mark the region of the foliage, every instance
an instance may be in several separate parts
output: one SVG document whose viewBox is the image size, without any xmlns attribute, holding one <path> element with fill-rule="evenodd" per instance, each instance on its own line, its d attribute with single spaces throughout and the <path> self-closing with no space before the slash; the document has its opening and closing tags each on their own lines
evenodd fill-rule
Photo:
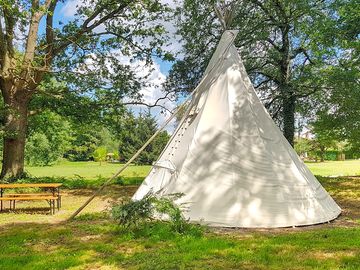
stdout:
<svg viewBox="0 0 360 270">
<path fill-rule="evenodd" d="M 71 146 L 65 154 L 64 156 L 68 159 L 72 161 L 87 161 L 92 159 L 92 155 L 96 148 L 100 145 L 101 139 L 99 126 L 94 124 L 78 124 L 80 125 L 75 124 L 75 128 L 74 128 L 72 133 L 73 139 Z"/>
<path fill-rule="evenodd" d="M 310 102 L 302 103 L 303 100 L 323 91 L 324 80 L 318 70 L 332 62 L 335 49 L 327 40 L 321 39 L 323 28 L 331 29 L 335 22 L 331 14 L 336 12 L 337 7 L 330 5 L 331 1 L 303 1 L 299 0 L 283 1 L 218 1 L 210 0 L 204 1 L 186 0 L 178 11 L 178 23 L 179 31 L 184 43 L 183 58 L 177 61 L 170 71 L 166 86 L 169 91 L 175 91 L 179 89 L 183 91 L 191 91 L 199 81 L 223 31 L 221 24 L 214 11 L 214 5 L 221 6 L 220 10 L 232 10 L 232 20 L 228 20 L 227 29 L 240 30 L 234 44 L 239 48 L 244 63 L 258 94 L 266 107 L 283 131 L 285 136 L 292 145 L 293 140 L 295 112 L 304 105 L 310 104 Z"/>
<path fill-rule="evenodd" d="M 27 164 L 42 166 L 49 165 L 59 160 L 70 147 L 72 140 L 70 123 L 56 113 L 45 111 L 30 118 L 29 126 L 25 157 Z"/>
<path fill-rule="evenodd" d="M 182 210 L 176 205 L 174 201 L 184 195 L 182 194 L 172 194 L 165 196 L 161 196 L 161 197 L 156 194 L 150 192 L 141 199 L 139 200 L 132 200 L 128 202 L 113 206 L 112 210 L 112 214 L 113 218 L 119 222 L 119 224 L 125 227 L 133 227 L 137 228 L 141 225 L 147 222 L 152 221 L 155 217 L 164 218 L 168 219 L 174 231 L 181 233 L 185 232 L 188 227 L 189 227 L 187 222 L 184 218 L 182 214 Z"/>
<path fill-rule="evenodd" d="M 332 136 L 335 140 L 342 141 L 346 140 L 355 149 L 360 150 L 360 145 L 359 141 L 360 133 L 360 89 L 359 85 L 360 69 L 360 40 L 359 38 L 360 30 L 356 22 L 360 20 L 360 7 L 357 1 L 331 1 L 331 5 L 337 12 L 333 14 L 334 24 L 323 27 L 322 32 L 321 39 L 326 40 L 327 44 L 331 44 L 336 47 L 331 63 L 320 71 L 321 75 L 324 79 L 324 85 L 328 86 L 325 93 L 317 98 L 318 105 L 316 107 L 316 115 L 314 118 L 314 124 L 320 132 L 331 131 Z"/>
<path fill-rule="evenodd" d="M 327 137 L 326 134 L 320 133 L 322 134 L 318 133 L 313 139 L 301 138 L 296 139 L 295 144 L 295 149 L 298 155 L 303 158 L 309 160 L 313 160 L 317 161 L 319 158 L 321 161 L 328 160 L 334 160 L 332 161 L 338 160 L 344 153 L 346 158 L 351 158 L 356 155 L 356 153 L 352 147 L 348 142 L 344 141 L 339 141 L 341 142 L 335 140 L 331 137 Z"/>
<path fill-rule="evenodd" d="M 53 161 L 54 161 L 58 158 L 57 156 L 55 160 L 53 160 L 51 156 L 52 152 L 50 144 L 46 136 L 42 133 L 34 133 L 32 137 L 28 140 L 28 142 L 26 146 L 26 160 L 27 164 L 41 166 L 48 165 Z"/>
<path fill-rule="evenodd" d="M 69 17 L 64 21 L 59 20 L 63 1 L 19 1 L 5 0 L 0 2 L 0 82 L 1 93 L 5 104 L 4 123 L 4 143 L 6 144 L 1 177 L 16 177 L 22 174 L 24 167 L 23 156 L 28 115 L 44 108 L 54 108 L 54 112 L 60 112 L 62 108 L 55 108 L 60 103 L 63 107 L 64 111 L 76 117 L 82 116 L 83 122 L 87 115 L 96 117 L 123 110 L 126 105 L 139 103 L 142 98 L 141 88 L 149 83 L 149 74 L 138 75 L 137 66 L 148 66 L 150 71 L 154 56 L 166 60 L 172 59 L 171 54 L 164 52 L 163 47 L 166 41 L 166 31 L 163 25 L 169 8 L 158 0 L 130 1 L 101 0 L 97 1 L 84 1 L 74 7 L 74 15 Z M 53 98 L 43 98 L 49 95 Z M 34 98 L 39 98 L 35 103 Z"/>
<path fill-rule="evenodd" d="M 93 154 L 93 157 L 95 161 L 100 162 L 100 164 L 101 166 L 101 162 L 102 162 L 106 160 L 107 153 L 107 149 L 104 147 L 100 147 L 96 148 Z"/>
<path fill-rule="evenodd" d="M 130 112 L 124 120 L 122 124 L 118 135 L 119 141 L 119 152 L 121 161 L 125 162 L 130 159 L 157 130 L 157 124 L 155 119 L 149 112 L 145 113 L 141 113 L 137 118 Z M 164 148 L 169 139 L 169 135 L 166 131 L 162 131 L 145 149 L 140 155 L 135 162 L 138 164 L 152 164 L 159 156 L 161 152 Z"/>
<path fill-rule="evenodd" d="M 308 153 L 313 150 L 312 140 L 305 138 L 297 138 L 295 141 L 295 143 L 294 148 L 297 153 L 300 157 L 307 157 L 305 156 L 310 154 Z"/>
</svg>

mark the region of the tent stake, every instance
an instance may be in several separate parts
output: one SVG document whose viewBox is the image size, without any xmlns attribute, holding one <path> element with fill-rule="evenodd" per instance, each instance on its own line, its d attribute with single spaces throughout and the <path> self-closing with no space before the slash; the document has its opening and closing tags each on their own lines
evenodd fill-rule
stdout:
<svg viewBox="0 0 360 270">
<path fill-rule="evenodd" d="M 79 208 L 65 221 L 70 221 L 76 217 L 96 196 L 100 194 L 103 189 L 113 180 L 118 176 L 136 159 L 142 152 L 155 138 L 170 122 L 180 111 L 180 110 L 185 103 L 186 105 L 186 100 L 183 104 L 178 107 L 175 111 L 165 122 L 145 143 L 127 162 L 127 163 L 122 166 L 117 172 L 103 183 L 98 190 L 96 190 L 90 198 Z"/>
</svg>

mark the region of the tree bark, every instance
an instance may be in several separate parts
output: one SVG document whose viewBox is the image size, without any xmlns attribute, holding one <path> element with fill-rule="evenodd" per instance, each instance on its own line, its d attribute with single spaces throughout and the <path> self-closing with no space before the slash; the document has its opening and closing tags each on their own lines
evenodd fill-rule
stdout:
<svg viewBox="0 0 360 270">
<path fill-rule="evenodd" d="M 24 97 L 19 100 L 16 97 L 4 98 L 6 109 L 6 113 L 3 144 L 3 157 L 2 168 L 0 177 L 9 181 L 14 181 L 18 178 L 21 178 L 24 174 L 24 158 L 26 135 L 28 120 L 28 103 L 29 99 Z"/>
<path fill-rule="evenodd" d="M 324 146 L 320 146 L 320 162 L 324 162 L 325 158 L 325 147 Z"/>
<path fill-rule="evenodd" d="M 291 93 L 287 93 L 290 95 L 285 95 L 283 98 L 283 132 L 284 136 L 290 144 L 293 148 L 294 147 L 294 143 L 295 123 L 295 106 L 296 100 L 295 96 Z"/>
</svg>

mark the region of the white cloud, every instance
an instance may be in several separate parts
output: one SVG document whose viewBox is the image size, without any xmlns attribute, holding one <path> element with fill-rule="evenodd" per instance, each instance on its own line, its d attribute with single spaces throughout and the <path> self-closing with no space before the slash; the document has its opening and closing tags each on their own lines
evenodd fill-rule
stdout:
<svg viewBox="0 0 360 270">
<path fill-rule="evenodd" d="M 124 64 L 129 64 L 135 73 L 140 78 L 146 78 L 147 85 L 141 89 L 142 99 L 143 102 L 150 105 L 155 104 L 159 98 L 165 97 L 165 94 L 162 90 L 162 85 L 166 79 L 166 75 L 161 72 L 160 65 L 155 62 L 151 65 L 146 65 L 144 61 L 138 61 L 130 63 L 130 61 L 126 61 L 123 57 Z M 171 116 L 170 111 L 173 111 L 176 106 L 176 102 L 169 99 L 164 99 L 156 103 L 161 106 L 161 107 L 154 107 L 150 109 L 152 115 L 156 118 L 159 125 L 165 122 L 167 118 Z M 142 110 L 147 110 L 147 106 L 130 106 L 132 110 L 136 113 L 140 112 Z M 167 126 L 167 130 L 171 132 L 173 129 L 173 121 L 168 128 Z M 163 109 L 164 106 L 168 111 Z"/>
<path fill-rule="evenodd" d="M 79 5 L 81 5 L 81 1 L 79 0 L 69 0 L 68 2 L 67 0 L 61 9 L 60 12 L 62 16 L 67 17 L 72 17 L 74 16 Z"/>
</svg>

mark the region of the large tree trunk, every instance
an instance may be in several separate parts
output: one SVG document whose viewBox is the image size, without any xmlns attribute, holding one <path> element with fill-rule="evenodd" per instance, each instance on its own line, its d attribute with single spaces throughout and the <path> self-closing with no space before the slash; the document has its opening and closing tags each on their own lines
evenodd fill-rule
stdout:
<svg viewBox="0 0 360 270">
<path fill-rule="evenodd" d="M 289 95 L 291 96 L 287 95 L 283 98 L 283 132 L 284 136 L 288 141 L 292 147 L 294 147 L 294 143 L 295 123 L 295 104 L 296 100 L 295 95 L 291 94 Z"/>
<path fill-rule="evenodd" d="M 15 97 L 5 98 L 6 113 L 5 128 L 3 147 L 3 154 L 2 169 L 0 177 L 9 181 L 13 181 L 18 178 L 22 177 L 24 174 L 24 155 L 26 135 L 28 119 L 28 98 L 22 97 L 20 100 Z"/>
</svg>

